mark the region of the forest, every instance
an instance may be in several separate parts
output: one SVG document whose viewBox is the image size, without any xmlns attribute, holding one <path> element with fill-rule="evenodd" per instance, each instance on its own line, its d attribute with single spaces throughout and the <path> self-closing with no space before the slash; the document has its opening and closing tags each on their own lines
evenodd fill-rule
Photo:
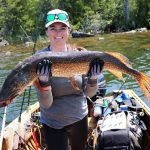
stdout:
<svg viewBox="0 0 150 150">
<path fill-rule="evenodd" d="M 45 35 L 45 29 L 44 27 L 46 14 L 50 9 L 58 8 L 67 11 L 69 15 L 71 24 L 73 30 L 77 30 L 86 32 L 99 33 L 103 33 L 128 31 L 133 29 L 145 27 L 150 30 L 150 0 L 0 0 L 0 38 L 2 38 L 10 41 L 17 40 L 22 40 L 26 35 L 30 36 L 34 40 L 35 36 L 36 37 Z"/>
</svg>

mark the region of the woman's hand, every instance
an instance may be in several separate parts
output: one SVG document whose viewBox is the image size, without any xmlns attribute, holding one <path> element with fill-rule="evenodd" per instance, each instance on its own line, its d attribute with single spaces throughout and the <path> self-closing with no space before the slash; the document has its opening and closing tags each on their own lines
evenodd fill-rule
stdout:
<svg viewBox="0 0 150 150">
<path fill-rule="evenodd" d="M 51 68 L 52 64 L 50 60 L 46 59 L 42 60 L 39 64 L 38 62 L 37 69 L 37 74 L 39 79 L 39 83 L 41 87 L 45 87 L 50 86 L 50 78 L 52 75 Z"/>
<path fill-rule="evenodd" d="M 101 72 L 103 68 L 104 64 L 105 63 L 101 60 L 97 58 L 98 59 L 94 59 L 90 64 L 90 68 L 87 75 L 90 79 L 97 79 Z"/>
</svg>

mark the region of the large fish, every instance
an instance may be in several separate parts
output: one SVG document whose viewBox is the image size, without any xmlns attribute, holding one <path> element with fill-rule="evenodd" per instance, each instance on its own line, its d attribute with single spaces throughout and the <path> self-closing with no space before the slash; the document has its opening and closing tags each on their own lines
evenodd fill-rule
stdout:
<svg viewBox="0 0 150 150">
<path fill-rule="evenodd" d="M 146 75 L 134 69 L 129 65 L 128 60 L 126 57 L 118 53 L 112 53 L 93 51 L 84 51 L 80 52 L 42 52 L 34 55 L 24 60 L 15 67 L 10 73 L 7 77 L 4 83 L 0 92 L 0 105 L 1 107 L 9 104 L 15 97 L 23 92 L 27 87 L 28 86 L 32 85 L 38 78 L 37 74 L 36 73 L 36 65 L 44 59 L 49 59 L 52 63 L 52 76 L 59 77 L 72 77 L 77 74 L 87 74 L 88 72 L 91 61 L 98 58 L 104 62 L 104 66 L 103 70 L 108 70 L 114 73 L 119 77 L 121 77 L 122 73 L 130 75 L 134 77 L 137 81 L 147 99 L 149 99 L 150 97 L 150 78 Z"/>
</svg>

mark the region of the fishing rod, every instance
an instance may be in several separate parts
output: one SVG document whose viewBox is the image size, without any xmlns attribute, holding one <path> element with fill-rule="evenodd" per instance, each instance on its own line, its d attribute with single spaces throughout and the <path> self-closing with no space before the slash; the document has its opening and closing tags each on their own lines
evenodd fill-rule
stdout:
<svg viewBox="0 0 150 150">
<path fill-rule="evenodd" d="M 2 122 L 2 126 L 0 138 L 0 150 L 2 150 L 2 146 L 3 140 L 4 130 L 6 121 L 6 117 L 7 107 L 6 105 L 4 109 L 3 121 Z"/>
<path fill-rule="evenodd" d="M 20 26 L 20 27 L 26 36 L 30 41 L 31 43 L 32 41 L 32 39 L 30 37 L 21 25 Z"/>
<path fill-rule="evenodd" d="M 121 85 L 119 89 L 118 88 L 118 93 L 119 93 L 126 82 L 129 77 L 129 75 Z"/>
<path fill-rule="evenodd" d="M 38 37 L 38 26 L 39 22 L 41 19 L 42 15 L 41 14 L 41 10 L 40 13 L 38 16 L 39 16 L 37 20 L 34 32 L 33 44 L 34 43 L 32 51 L 32 55 L 35 54 L 36 50 L 36 46 Z M 20 110 L 19 121 L 21 121 L 21 116 L 23 109 L 23 105 L 26 94 L 26 89 L 23 96 L 23 98 L 21 108 Z M 31 104 L 29 103 L 30 101 L 31 90 L 31 86 L 29 87 L 28 98 L 28 106 Z M 28 35 L 21 25 L 20 26 L 21 28 L 27 37 L 30 37 Z M 32 41 L 30 38 L 29 39 Z M 42 10 L 42 7 L 41 8 Z"/>
<path fill-rule="evenodd" d="M 25 99 L 26 93 L 26 89 L 25 89 L 22 100 L 21 107 L 19 115 L 18 122 L 21 122 L 21 116 L 23 109 L 23 107 Z M 27 33 L 21 25 L 20 26 L 20 27 L 30 41 L 32 41 L 28 34 Z M 28 105 L 29 107 L 30 96 L 31 86 L 29 87 L 28 100 Z M 35 47 L 36 46 L 34 46 L 32 51 L 34 51 Z M 32 52 L 32 53 L 33 53 L 34 52 Z"/>
<path fill-rule="evenodd" d="M 121 86 L 119 88 L 117 93 L 120 93 L 121 90 L 124 85 L 129 77 L 129 76 L 124 80 L 126 81 L 122 82 Z M 95 102 L 93 101 L 92 100 L 90 97 L 86 96 L 87 99 L 94 105 L 95 105 Z M 109 106 L 110 105 L 108 105 L 103 113 L 103 114 L 108 110 Z M 112 103 L 115 99 L 114 97 L 109 103 Z M 118 95 L 117 94 L 117 96 L 118 96 Z"/>
<path fill-rule="evenodd" d="M 115 97 L 117 97 L 121 90 L 124 85 L 129 77 L 129 76 L 125 79 L 124 83 L 123 81 L 122 83 L 119 89 L 118 88 L 117 96 Z M 103 114 L 108 110 L 109 106 L 110 105 L 108 105 L 103 113 Z M 112 103 L 115 99 L 114 97 L 109 103 Z"/>
<path fill-rule="evenodd" d="M 126 81 L 129 77 L 127 77 L 123 83 L 122 81 L 122 83 L 118 90 L 118 94 L 120 92 Z M 91 98 L 87 96 L 88 100 L 93 104 L 95 103 L 91 100 Z"/>
</svg>

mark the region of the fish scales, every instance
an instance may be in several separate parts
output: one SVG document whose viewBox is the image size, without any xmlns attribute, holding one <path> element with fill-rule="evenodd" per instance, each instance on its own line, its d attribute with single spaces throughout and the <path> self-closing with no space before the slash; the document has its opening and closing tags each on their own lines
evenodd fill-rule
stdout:
<svg viewBox="0 0 150 150">
<path fill-rule="evenodd" d="M 8 105 L 15 97 L 23 92 L 27 87 L 28 86 L 33 84 L 38 78 L 36 71 L 37 64 L 43 60 L 44 59 L 49 59 L 52 63 L 52 76 L 57 77 L 66 77 L 70 78 L 78 74 L 87 74 L 89 70 L 91 61 L 98 58 L 99 59 L 103 61 L 104 63 L 103 71 L 106 70 L 111 71 L 115 73 L 119 72 L 120 74 L 118 75 L 122 75 L 122 73 L 130 75 L 136 79 L 146 98 L 150 98 L 150 78 L 146 75 L 131 67 L 128 63 L 128 59 L 124 56 L 120 54 L 114 53 L 109 53 L 94 51 L 84 51 L 80 52 L 42 52 L 34 55 L 24 60 L 15 67 L 6 78 L 0 92 L 0 107 Z"/>
<path fill-rule="evenodd" d="M 127 68 L 126 69 L 123 70 L 125 74 L 131 68 L 128 68 L 123 64 L 125 63 L 120 63 L 120 60 L 119 60 L 107 53 L 95 51 L 89 51 L 87 52 L 68 52 L 64 53 L 58 52 L 53 53 L 51 52 L 45 52 L 37 54 L 29 58 L 24 61 L 23 62 L 22 66 L 25 64 L 31 63 L 34 68 L 36 68 L 35 65 L 44 59 L 49 59 L 52 63 L 52 70 L 53 76 L 55 76 L 68 77 L 72 75 L 71 70 L 75 73 L 72 74 L 80 74 L 80 72 L 84 74 L 86 74 L 89 68 L 89 65 L 91 61 L 97 58 L 98 58 L 104 61 L 104 69 L 114 69 L 119 71 L 123 67 Z M 68 68 L 70 68 L 70 73 L 65 71 L 68 71 Z M 79 67 L 82 68 L 79 73 Z M 57 70 L 62 70 L 61 73 Z M 130 70 L 129 73 L 131 73 Z M 58 66 L 57 64 L 58 62 Z M 66 67 L 67 69 L 65 69 Z M 85 70 L 82 70 L 83 69 Z"/>
</svg>

